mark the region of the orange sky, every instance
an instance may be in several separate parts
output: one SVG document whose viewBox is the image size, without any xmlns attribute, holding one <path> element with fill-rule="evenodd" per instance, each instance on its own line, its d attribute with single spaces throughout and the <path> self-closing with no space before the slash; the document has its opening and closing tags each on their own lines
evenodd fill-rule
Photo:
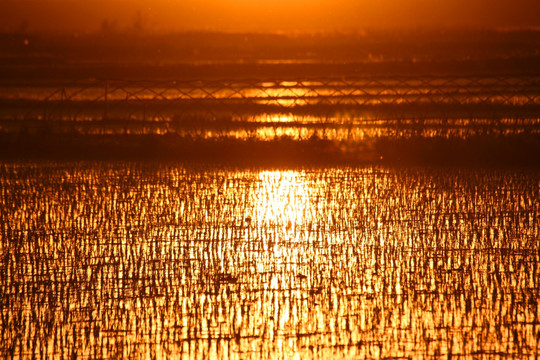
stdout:
<svg viewBox="0 0 540 360">
<path fill-rule="evenodd" d="M 90 31 L 99 29 L 104 20 L 114 23 L 119 30 L 133 27 L 136 22 L 144 28 L 156 31 L 200 30 L 246 31 L 268 32 L 279 31 L 345 31 L 372 28 L 433 27 L 540 27 L 540 0 L 334 0 L 130 0 L 0 0 L 0 30 L 9 31 L 26 28 L 31 31 Z"/>
</svg>

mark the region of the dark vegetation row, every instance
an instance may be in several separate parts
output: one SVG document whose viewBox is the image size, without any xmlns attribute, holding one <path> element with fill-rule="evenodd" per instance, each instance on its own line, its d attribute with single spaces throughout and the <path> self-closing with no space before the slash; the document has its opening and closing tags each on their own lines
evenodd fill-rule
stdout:
<svg viewBox="0 0 540 360">
<path fill-rule="evenodd" d="M 0 135 L 0 158 L 6 160 L 171 160 L 189 163 L 199 163 L 245 165 L 325 165 L 340 164 L 344 165 L 367 164 L 411 165 L 437 165 L 540 166 L 540 137 L 536 135 L 520 134 L 502 136 L 492 135 L 479 135 L 466 138 L 456 138 L 411 136 L 407 138 L 391 137 L 380 137 L 358 142 L 336 141 L 314 137 L 302 140 L 295 140 L 285 136 L 266 141 L 250 138 L 240 140 L 229 138 L 204 139 L 174 134 L 116 135 L 38 134 L 9 134 L 5 133 Z"/>
<path fill-rule="evenodd" d="M 350 116 L 363 116 L 365 122 L 370 122 L 369 117 L 375 123 L 382 120 L 387 122 L 391 119 L 406 121 L 413 119 L 419 122 L 429 119 L 441 119 L 441 122 L 452 124 L 455 119 L 488 119 L 494 124 L 508 122 L 507 119 L 535 119 L 540 112 L 540 101 L 532 100 L 522 105 L 480 102 L 476 103 L 460 103 L 456 101 L 444 103 L 439 99 L 426 97 L 420 100 L 403 98 L 411 103 L 390 103 L 402 100 L 397 94 L 394 98 L 374 97 L 333 97 L 329 96 L 305 97 L 277 97 L 272 98 L 256 97 L 248 99 L 190 99 L 114 100 L 106 102 L 99 100 L 52 100 L 0 99 L 0 121 L 7 122 L 14 120 L 18 122 L 22 119 L 32 122 L 33 118 L 41 118 L 50 121 L 63 119 L 78 122 L 85 118 L 106 119 L 110 121 L 151 120 L 156 117 L 169 118 L 175 122 L 190 123 L 204 123 L 204 125 L 219 125 L 236 122 L 231 113 L 241 118 L 248 118 L 256 115 L 281 114 L 317 117 L 321 119 Z M 293 101 L 293 106 L 281 105 L 279 101 Z M 381 104 L 368 104 L 379 100 Z M 524 93 L 522 97 L 533 96 Z"/>
</svg>

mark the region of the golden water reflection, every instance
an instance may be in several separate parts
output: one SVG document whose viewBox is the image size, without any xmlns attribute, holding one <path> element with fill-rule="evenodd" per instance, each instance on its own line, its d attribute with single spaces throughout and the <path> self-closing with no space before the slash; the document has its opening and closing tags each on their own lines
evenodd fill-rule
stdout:
<svg viewBox="0 0 540 360">
<path fill-rule="evenodd" d="M 262 224 L 273 226 L 282 226 L 288 229 L 305 224 L 314 220 L 310 211 L 311 207 L 310 184 L 306 182 L 305 175 L 300 172 L 294 171 L 261 171 L 258 175 L 258 185 L 252 200 L 255 202 L 254 217 L 257 225 Z"/>
<path fill-rule="evenodd" d="M 484 357 L 493 356 L 532 357 L 539 353 L 540 331 L 540 247 L 540 174 L 535 170 L 337 168 L 288 170 L 200 168 L 154 165 L 81 163 L 73 164 L 5 164 L 0 167 L 0 218 L 1 356 L 19 358 L 120 358 L 293 358 Z"/>
</svg>

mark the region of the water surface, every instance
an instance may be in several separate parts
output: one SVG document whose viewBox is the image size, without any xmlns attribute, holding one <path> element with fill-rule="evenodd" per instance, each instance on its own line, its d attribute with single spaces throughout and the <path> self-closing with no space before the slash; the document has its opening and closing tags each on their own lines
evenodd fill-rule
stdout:
<svg viewBox="0 0 540 360">
<path fill-rule="evenodd" d="M 0 167 L 0 298 L 1 356 L 20 358 L 99 358 L 120 357 L 143 358 L 353 358 L 483 356 L 530 358 L 539 354 L 540 174 L 537 170 L 461 169 L 410 168 L 404 169 L 378 167 L 278 169 L 197 168 L 172 165 L 121 163 L 6 163 Z"/>
</svg>

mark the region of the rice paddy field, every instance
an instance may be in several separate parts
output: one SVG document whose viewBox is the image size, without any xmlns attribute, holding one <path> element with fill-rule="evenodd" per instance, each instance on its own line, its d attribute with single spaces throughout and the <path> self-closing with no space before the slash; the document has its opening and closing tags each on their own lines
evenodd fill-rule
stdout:
<svg viewBox="0 0 540 360">
<path fill-rule="evenodd" d="M 16 359 L 45 358 L 72 359 L 138 358 L 175 359 L 215 359 L 448 358 L 537 358 L 540 353 L 540 173 L 537 168 L 393 167 L 382 166 L 273 168 L 209 166 L 188 166 L 176 163 L 104 162 L 11 162 L 0 164 L 0 357 Z"/>
<path fill-rule="evenodd" d="M 373 32 L 344 34 L 237 34 L 202 32 L 173 34 L 105 33 L 72 35 L 0 33 L 0 234 L 0 359 L 327 359 L 538 359 L 540 348 L 540 30 L 502 30 Z"/>
</svg>

